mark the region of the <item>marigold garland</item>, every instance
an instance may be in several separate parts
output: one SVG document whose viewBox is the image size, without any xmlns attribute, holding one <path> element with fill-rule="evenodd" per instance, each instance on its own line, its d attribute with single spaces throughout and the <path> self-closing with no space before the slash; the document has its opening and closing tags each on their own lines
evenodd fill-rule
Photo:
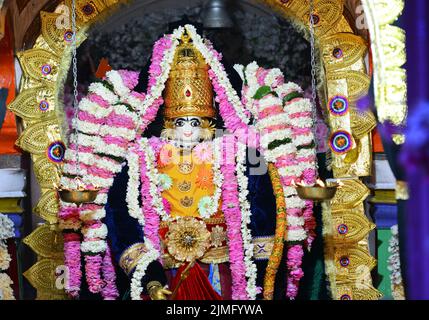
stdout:
<svg viewBox="0 0 429 320">
<path fill-rule="evenodd" d="M 285 198 L 284 196 L 283 187 L 281 183 L 277 168 L 272 163 L 268 163 L 268 170 L 272 184 L 274 193 L 276 200 L 276 224 L 274 244 L 273 249 L 268 261 L 264 282 L 264 288 L 263 295 L 265 300 L 272 300 L 273 298 L 276 275 L 283 256 L 284 240 L 287 236 L 287 218 Z"/>
</svg>

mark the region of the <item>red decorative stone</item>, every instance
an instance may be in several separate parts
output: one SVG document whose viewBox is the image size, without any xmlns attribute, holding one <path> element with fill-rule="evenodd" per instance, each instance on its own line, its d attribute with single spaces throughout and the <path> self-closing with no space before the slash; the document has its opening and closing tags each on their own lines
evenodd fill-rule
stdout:
<svg viewBox="0 0 429 320">
<path fill-rule="evenodd" d="M 191 96 L 191 92 L 188 88 L 185 93 L 186 97 L 190 97 Z"/>
</svg>

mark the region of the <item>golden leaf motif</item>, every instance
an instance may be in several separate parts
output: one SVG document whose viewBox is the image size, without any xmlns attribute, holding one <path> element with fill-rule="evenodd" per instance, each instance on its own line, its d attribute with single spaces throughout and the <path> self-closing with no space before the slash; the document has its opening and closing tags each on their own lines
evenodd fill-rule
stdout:
<svg viewBox="0 0 429 320">
<path fill-rule="evenodd" d="M 325 63 L 325 67 L 329 70 L 336 69 L 336 70 L 345 68 L 351 66 L 360 59 L 362 59 L 365 54 L 367 50 L 367 45 L 365 41 L 362 37 L 349 33 L 338 33 L 326 37 L 323 42 L 322 51 L 323 59 Z M 336 57 L 335 54 L 340 54 L 338 53 L 342 53 Z"/>
<path fill-rule="evenodd" d="M 62 17 L 62 13 L 53 13 L 41 11 L 40 15 L 41 17 L 42 25 L 41 29 L 42 35 L 44 39 L 49 46 L 54 52 L 59 53 L 65 50 L 66 47 L 70 45 L 71 41 L 67 42 L 65 39 L 65 33 L 71 31 L 71 25 L 70 29 L 60 28 L 57 26 L 58 22 L 58 19 Z"/>
<path fill-rule="evenodd" d="M 36 214 L 37 214 L 42 218 L 52 224 L 56 223 L 58 221 L 57 214 L 59 209 L 59 205 L 57 197 L 56 192 L 52 190 L 49 190 L 42 195 L 37 205 L 34 210 Z"/>
<path fill-rule="evenodd" d="M 344 1 L 342 0 L 316 0 L 314 4 L 315 10 L 314 9 L 315 14 L 319 17 L 320 21 L 315 25 L 315 32 L 318 37 L 321 37 L 325 34 L 334 26 L 340 21 L 343 15 Z M 310 15 L 309 11 L 310 5 L 309 0 L 300 1 L 301 5 L 296 14 L 304 23 L 310 25 Z"/>
<path fill-rule="evenodd" d="M 28 280 L 32 286 L 39 290 L 43 290 L 52 292 L 56 292 L 59 296 L 64 291 L 56 288 L 56 271 L 57 267 L 64 266 L 64 262 L 63 259 L 54 260 L 52 259 L 41 259 L 32 266 L 31 268 L 24 272 L 24 275 Z"/>
<path fill-rule="evenodd" d="M 59 168 L 45 157 L 41 157 L 34 162 L 34 171 L 37 179 L 41 188 L 52 188 L 55 184 L 59 184 L 60 177 Z"/>
<path fill-rule="evenodd" d="M 335 82 L 338 82 L 339 86 L 342 86 L 341 81 L 345 80 L 347 85 L 347 94 L 349 101 L 354 102 L 361 97 L 367 93 L 369 88 L 370 83 L 370 79 L 368 75 L 362 72 L 356 71 L 351 71 L 331 72 L 327 71 L 327 79 L 330 83 L 331 88 L 336 86 Z"/>
<path fill-rule="evenodd" d="M 351 298 L 349 300 L 377 300 L 381 298 L 382 294 L 370 284 L 361 284 L 357 285 L 349 283 L 343 284 L 337 284 L 337 291 L 336 300 L 344 300 L 346 296 Z"/>
<path fill-rule="evenodd" d="M 12 103 L 7 107 L 18 116 L 22 118 L 27 121 L 39 121 L 50 120 L 56 117 L 55 108 L 54 88 L 51 88 L 50 86 L 38 87 L 22 91 Z M 48 106 L 46 111 L 42 111 L 42 108 Z"/>
<path fill-rule="evenodd" d="M 352 132 L 354 137 L 360 138 L 366 135 L 370 132 L 376 127 L 377 123 L 376 119 L 373 113 L 369 111 L 361 112 L 351 107 L 350 113 L 351 123 Z"/>
<path fill-rule="evenodd" d="M 47 127 L 56 125 L 57 123 L 56 119 L 54 120 L 44 121 L 39 123 L 31 124 L 26 128 L 18 139 L 16 144 L 24 150 L 29 152 L 33 154 L 44 154 L 50 142 L 47 132 Z"/>
<path fill-rule="evenodd" d="M 361 146 L 360 140 L 356 139 L 355 140 L 356 147 L 349 151 L 344 158 L 344 163 L 347 164 L 352 164 L 356 162 L 358 160 L 360 152 L 361 152 L 362 144 Z"/>
<path fill-rule="evenodd" d="M 63 239 L 62 234 L 52 230 L 48 224 L 45 224 L 40 226 L 24 239 L 24 243 L 31 247 L 33 251 L 37 253 L 40 257 L 46 258 L 61 259 L 63 256 Z"/>
<path fill-rule="evenodd" d="M 360 275 L 359 271 L 364 265 L 370 271 L 375 267 L 377 262 L 376 259 L 371 256 L 367 250 L 358 247 L 354 248 L 341 248 L 339 247 L 335 249 L 335 254 L 334 259 L 337 271 L 336 277 L 338 281 L 345 280 L 350 280 L 358 278 Z"/>
<path fill-rule="evenodd" d="M 358 179 L 353 179 L 351 180 L 340 180 L 344 185 L 338 189 L 336 194 L 331 203 L 332 205 L 332 210 L 337 210 L 349 208 L 353 208 L 354 207 L 363 201 L 369 196 L 370 192 L 368 188 Z"/>
<path fill-rule="evenodd" d="M 86 23 L 95 18 L 105 9 L 106 9 L 106 5 L 103 0 L 90 0 L 92 1 L 84 0 L 77 0 L 76 5 L 77 19 L 79 23 Z M 65 3 L 69 8 L 72 8 L 72 0 L 66 0 Z M 113 1 L 108 1 L 106 2 L 111 3 L 107 5 L 112 5 L 111 2 Z"/>
<path fill-rule="evenodd" d="M 39 81 L 46 81 L 55 82 L 58 77 L 60 62 L 61 58 L 49 51 L 41 49 L 31 49 L 17 54 L 23 70 L 26 75 L 34 80 Z"/>
<path fill-rule="evenodd" d="M 333 233 L 332 240 L 336 243 L 340 245 L 347 245 L 354 244 L 365 238 L 369 233 L 369 232 L 375 228 L 375 225 L 367 219 L 364 215 L 352 214 L 345 213 L 342 215 L 332 215 L 332 221 Z"/>
</svg>

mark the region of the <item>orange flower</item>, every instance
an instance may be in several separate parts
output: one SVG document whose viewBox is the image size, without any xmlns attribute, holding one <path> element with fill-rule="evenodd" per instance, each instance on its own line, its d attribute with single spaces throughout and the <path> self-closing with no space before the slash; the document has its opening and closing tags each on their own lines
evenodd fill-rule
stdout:
<svg viewBox="0 0 429 320">
<path fill-rule="evenodd" d="M 196 180 L 196 184 L 199 188 L 204 189 L 206 189 L 212 186 L 213 184 L 213 174 L 212 170 L 204 166 L 202 166 L 198 172 L 197 175 Z"/>
</svg>

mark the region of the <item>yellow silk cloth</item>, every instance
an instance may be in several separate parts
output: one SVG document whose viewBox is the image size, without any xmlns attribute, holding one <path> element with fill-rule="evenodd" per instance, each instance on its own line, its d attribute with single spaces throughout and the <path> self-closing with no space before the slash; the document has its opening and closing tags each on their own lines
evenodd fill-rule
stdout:
<svg viewBox="0 0 429 320">
<path fill-rule="evenodd" d="M 213 196 L 215 188 L 213 181 L 213 171 L 211 163 L 203 163 L 197 159 L 191 152 L 182 150 L 170 144 L 166 144 L 160 154 L 160 159 L 158 162 L 158 171 L 163 174 L 167 174 L 172 180 L 172 186 L 167 190 L 162 191 L 162 197 L 169 201 L 171 208 L 171 217 L 184 217 L 189 216 L 196 217 L 200 217 L 198 206 L 201 199 L 206 196 Z"/>
</svg>

